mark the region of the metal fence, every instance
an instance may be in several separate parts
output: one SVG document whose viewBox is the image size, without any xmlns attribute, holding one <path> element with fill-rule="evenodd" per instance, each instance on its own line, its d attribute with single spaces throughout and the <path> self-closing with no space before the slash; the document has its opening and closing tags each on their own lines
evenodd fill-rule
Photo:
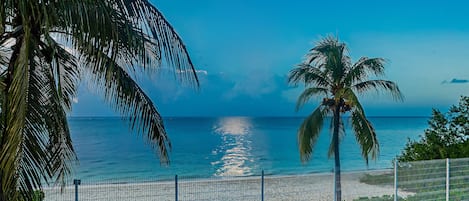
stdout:
<svg viewBox="0 0 469 201">
<path fill-rule="evenodd" d="M 398 196 L 400 191 L 414 192 L 414 194 L 405 200 L 416 200 L 420 201 L 427 200 L 450 201 L 469 200 L 469 158 L 463 158 L 461 159 L 447 159 L 426 161 L 422 161 L 406 163 L 398 163 L 395 169 L 395 173 L 397 179 L 396 190 Z M 404 200 L 406 199 L 400 198 L 397 200 Z"/>
<path fill-rule="evenodd" d="M 109 200 L 126 201 L 231 201 L 239 200 L 246 201 L 280 201 L 290 200 L 294 201 L 319 200 L 328 201 L 334 199 L 334 191 L 333 184 L 334 178 L 332 173 L 280 176 L 264 175 L 262 171 L 259 176 L 246 177 L 220 178 L 203 179 L 180 176 L 175 176 L 173 180 L 164 180 L 152 179 L 130 183 L 125 183 L 120 181 L 96 182 L 82 180 L 81 182 L 75 181 L 75 185 L 67 186 L 62 193 L 58 187 L 45 188 L 45 201 L 105 201 Z M 405 200 L 409 201 L 436 200 L 469 200 L 469 158 L 463 159 L 453 159 L 424 161 L 405 163 L 395 163 L 394 169 L 356 171 L 352 172 L 343 172 L 341 177 L 342 187 L 342 200 L 353 201 L 390 201 Z"/>
</svg>

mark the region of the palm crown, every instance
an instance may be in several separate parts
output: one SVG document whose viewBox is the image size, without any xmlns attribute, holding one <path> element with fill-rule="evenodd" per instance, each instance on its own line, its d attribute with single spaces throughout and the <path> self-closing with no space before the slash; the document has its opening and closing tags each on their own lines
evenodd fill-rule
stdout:
<svg viewBox="0 0 469 201">
<path fill-rule="evenodd" d="M 349 112 L 351 120 L 352 129 L 361 148 L 361 152 L 367 163 L 370 156 L 373 160 L 378 156 L 379 150 L 379 146 L 375 131 L 370 121 L 366 118 L 365 113 L 356 95 L 361 94 L 370 90 L 384 91 L 390 93 L 394 99 L 401 100 L 403 97 L 397 85 L 390 81 L 379 79 L 367 79 L 371 76 L 379 77 L 384 75 L 384 59 L 380 58 L 372 58 L 362 57 L 356 63 L 352 63 L 345 44 L 339 42 L 335 37 L 327 37 L 322 40 L 313 48 L 309 51 L 304 62 L 289 72 L 289 83 L 294 84 L 304 84 L 306 88 L 299 97 L 297 103 L 297 110 L 314 96 L 322 95 L 324 98 L 317 108 L 304 120 L 298 131 L 298 139 L 300 156 L 302 161 L 307 161 L 311 158 L 312 151 L 322 129 L 325 117 L 329 116 L 333 117 L 331 121 L 332 137 L 331 144 L 329 148 L 329 156 L 334 155 L 335 160 L 336 182 L 336 200 L 341 200 L 340 195 L 340 174 L 339 143 L 341 136 L 345 134 L 345 130 L 341 114 Z"/>
<path fill-rule="evenodd" d="M 146 0 L 43 0 L 39 1 L 23 0 L 3 0 L 0 4 L 0 91 L 1 117 L 0 126 L 0 200 L 13 199 L 17 196 L 16 189 L 26 195 L 36 188 L 40 188 L 43 181 L 55 180 L 62 183 L 71 170 L 71 161 L 77 159 L 71 142 L 66 115 L 71 109 L 72 101 L 76 94 L 79 80 L 86 75 L 89 81 L 113 108 L 127 118 L 133 130 L 145 136 L 158 153 L 163 163 L 167 162 L 169 150 L 171 146 L 163 125 L 162 118 L 149 98 L 134 80 L 134 76 L 142 72 L 147 72 L 169 65 L 182 81 L 198 84 L 197 76 L 186 49 L 179 36 L 164 18 L 160 12 Z"/>
</svg>

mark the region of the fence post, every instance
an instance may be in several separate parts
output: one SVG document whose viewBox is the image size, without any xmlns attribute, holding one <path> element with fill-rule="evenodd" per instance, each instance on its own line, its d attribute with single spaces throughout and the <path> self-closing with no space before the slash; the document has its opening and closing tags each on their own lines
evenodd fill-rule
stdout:
<svg viewBox="0 0 469 201">
<path fill-rule="evenodd" d="M 175 201 L 178 201 L 178 176 L 176 173 L 175 178 Z"/>
<path fill-rule="evenodd" d="M 394 164 L 394 191 L 395 189 L 394 196 L 394 201 L 398 201 L 398 161 L 396 157 Z"/>
<path fill-rule="evenodd" d="M 261 201 L 264 201 L 264 170 L 262 170 L 261 179 Z"/>
<path fill-rule="evenodd" d="M 78 185 L 82 184 L 81 183 L 81 180 L 77 179 L 75 179 L 74 178 L 73 183 L 75 186 L 75 201 L 78 201 Z"/>
<path fill-rule="evenodd" d="M 449 201 L 450 187 L 450 166 L 449 168 L 450 163 L 450 159 L 448 157 L 446 160 L 446 201 Z"/>
<path fill-rule="evenodd" d="M 333 187 L 334 194 L 333 201 L 337 201 L 337 191 L 336 186 L 337 188 L 336 181 L 336 175 L 334 174 L 336 169 L 335 165 L 332 171 L 333 181 L 333 185 L 334 189 Z"/>
</svg>

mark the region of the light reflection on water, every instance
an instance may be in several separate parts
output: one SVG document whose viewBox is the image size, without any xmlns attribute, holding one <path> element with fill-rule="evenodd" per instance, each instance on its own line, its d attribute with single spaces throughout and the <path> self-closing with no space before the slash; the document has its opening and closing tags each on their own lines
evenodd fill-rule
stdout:
<svg viewBox="0 0 469 201">
<path fill-rule="evenodd" d="M 219 160 L 212 162 L 212 166 L 217 167 L 215 174 L 217 176 L 248 176 L 253 174 L 252 171 L 254 163 L 254 158 L 252 154 L 252 143 L 251 139 L 252 129 L 252 123 L 249 118 L 237 117 L 221 118 L 213 127 L 213 131 L 217 134 L 221 136 L 222 144 L 212 151 L 213 155 L 222 156 Z"/>
</svg>

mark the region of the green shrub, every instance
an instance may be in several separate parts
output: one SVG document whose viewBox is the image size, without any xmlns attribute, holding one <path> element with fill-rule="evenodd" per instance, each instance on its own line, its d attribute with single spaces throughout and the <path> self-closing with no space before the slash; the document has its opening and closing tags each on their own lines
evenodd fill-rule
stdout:
<svg viewBox="0 0 469 201">
<path fill-rule="evenodd" d="M 32 200 L 30 201 L 43 201 L 45 197 L 45 196 L 44 192 L 40 190 L 36 190 L 35 192 L 34 190 L 34 194 L 31 196 Z M 28 201 L 28 199 L 24 198 L 25 199 L 20 199 L 20 201 Z"/>
<path fill-rule="evenodd" d="M 419 141 L 413 141 L 409 140 L 401 155 L 398 158 L 399 161 L 414 161 L 440 159 L 451 158 L 464 158 L 469 157 L 469 97 L 462 96 L 458 105 L 452 105 L 447 113 L 443 113 L 436 109 L 433 110 L 431 119 L 428 121 L 429 127 Z"/>
<path fill-rule="evenodd" d="M 40 191 L 38 190 L 34 192 L 33 199 L 32 201 L 43 201 L 45 197 L 45 195 L 43 191 Z"/>
</svg>

